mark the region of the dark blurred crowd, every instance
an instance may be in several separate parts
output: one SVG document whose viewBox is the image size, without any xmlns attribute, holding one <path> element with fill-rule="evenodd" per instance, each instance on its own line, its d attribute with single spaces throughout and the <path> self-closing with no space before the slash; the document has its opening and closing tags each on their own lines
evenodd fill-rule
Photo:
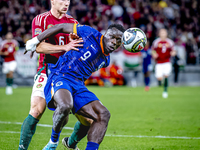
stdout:
<svg viewBox="0 0 200 150">
<path fill-rule="evenodd" d="M 71 4 L 68 13 L 78 20 L 80 24 L 86 24 L 91 26 L 104 33 L 108 26 L 113 23 L 118 23 L 123 24 L 126 29 L 130 27 L 138 27 L 142 29 L 146 34 L 151 46 L 153 41 L 157 36 L 158 30 L 163 27 L 168 29 L 169 37 L 176 42 L 181 43 L 185 47 L 186 51 L 186 57 L 187 64 L 196 64 L 196 58 L 199 57 L 200 39 L 200 28 L 199 24 L 200 16 L 200 2 L 197 0 L 71 0 Z M 16 40 L 20 43 L 20 47 L 23 47 L 26 41 L 31 38 L 31 24 L 32 20 L 36 15 L 50 10 L 50 0 L 0 0 L 0 36 L 3 40 L 5 35 L 9 31 L 13 33 Z"/>
</svg>

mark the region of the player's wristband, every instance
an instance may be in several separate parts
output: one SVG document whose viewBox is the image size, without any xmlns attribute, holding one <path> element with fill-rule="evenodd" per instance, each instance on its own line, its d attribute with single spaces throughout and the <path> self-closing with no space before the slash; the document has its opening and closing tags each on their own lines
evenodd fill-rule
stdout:
<svg viewBox="0 0 200 150">
<path fill-rule="evenodd" d="M 31 39 L 31 40 L 34 44 L 35 45 L 39 44 L 40 42 L 37 37 L 37 36 Z"/>
</svg>

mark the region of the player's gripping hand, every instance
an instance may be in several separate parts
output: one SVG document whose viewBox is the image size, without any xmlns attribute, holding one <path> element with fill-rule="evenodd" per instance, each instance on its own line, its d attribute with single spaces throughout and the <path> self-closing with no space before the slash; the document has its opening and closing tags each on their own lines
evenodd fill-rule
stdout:
<svg viewBox="0 0 200 150">
<path fill-rule="evenodd" d="M 79 36 L 78 35 L 74 33 L 70 33 L 69 36 L 69 41 L 76 40 L 74 39 L 79 39 Z"/>
<path fill-rule="evenodd" d="M 29 51 L 34 52 L 36 49 L 37 44 L 41 43 L 40 42 L 37 37 L 35 37 L 31 39 L 26 42 L 25 46 L 25 50 L 24 54 L 25 54 Z"/>
<path fill-rule="evenodd" d="M 66 45 L 64 45 L 64 49 L 65 51 L 74 50 L 78 51 L 79 50 L 78 47 L 83 47 L 83 40 L 81 37 L 80 39 L 78 35 L 74 33 L 70 33 L 69 38 L 70 42 Z"/>
</svg>

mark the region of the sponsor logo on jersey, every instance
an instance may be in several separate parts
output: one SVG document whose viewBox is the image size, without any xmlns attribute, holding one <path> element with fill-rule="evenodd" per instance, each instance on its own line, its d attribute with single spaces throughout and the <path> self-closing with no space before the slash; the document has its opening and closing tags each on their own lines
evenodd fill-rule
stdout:
<svg viewBox="0 0 200 150">
<path fill-rule="evenodd" d="M 49 24 L 47 28 L 47 29 L 54 26 L 55 25 Z"/>
<path fill-rule="evenodd" d="M 35 35 L 37 35 L 41 33 L 43 31 L 39 28 L 36 28 L 35 31 Z"/>
<path fill-rule="evenodd" d="M 64 84 L 62 83 L 64 82 L 60 81 L 56 83 L 56 86 L 60 86 Z"/>
<path fill-rule="evenodd" d="M 96 50 L 92 44 L 91 47 L 95 50 Z"/>
<path fill-rule="evenodd" d="M 98 67 L 98 70 L 104 66 L 105 64 L 104 60 Z"/>
<path fill-rule="evenodd" d="M 41 88 L 42 86 L 42 84 L 39 84 L 35 87 L 37 88 Z"/>
</svg>

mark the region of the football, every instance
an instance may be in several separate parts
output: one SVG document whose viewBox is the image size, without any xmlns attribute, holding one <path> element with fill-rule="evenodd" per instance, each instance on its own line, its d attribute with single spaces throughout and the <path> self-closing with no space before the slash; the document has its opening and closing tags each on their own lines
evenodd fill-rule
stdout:
<svg viewBox="0 0 200 150">
<path fill-rule="evenodd" d="M 127 29 L 123 34 L 122 39 L 122 44 L 126 50 L 129 50 L 127 51 L 135 53 L 141 51 L 145 46 L 147 42 L 147 39 L 145 34 L 141 29 L 137 28 L 131 28 Z"/>
</svg>

